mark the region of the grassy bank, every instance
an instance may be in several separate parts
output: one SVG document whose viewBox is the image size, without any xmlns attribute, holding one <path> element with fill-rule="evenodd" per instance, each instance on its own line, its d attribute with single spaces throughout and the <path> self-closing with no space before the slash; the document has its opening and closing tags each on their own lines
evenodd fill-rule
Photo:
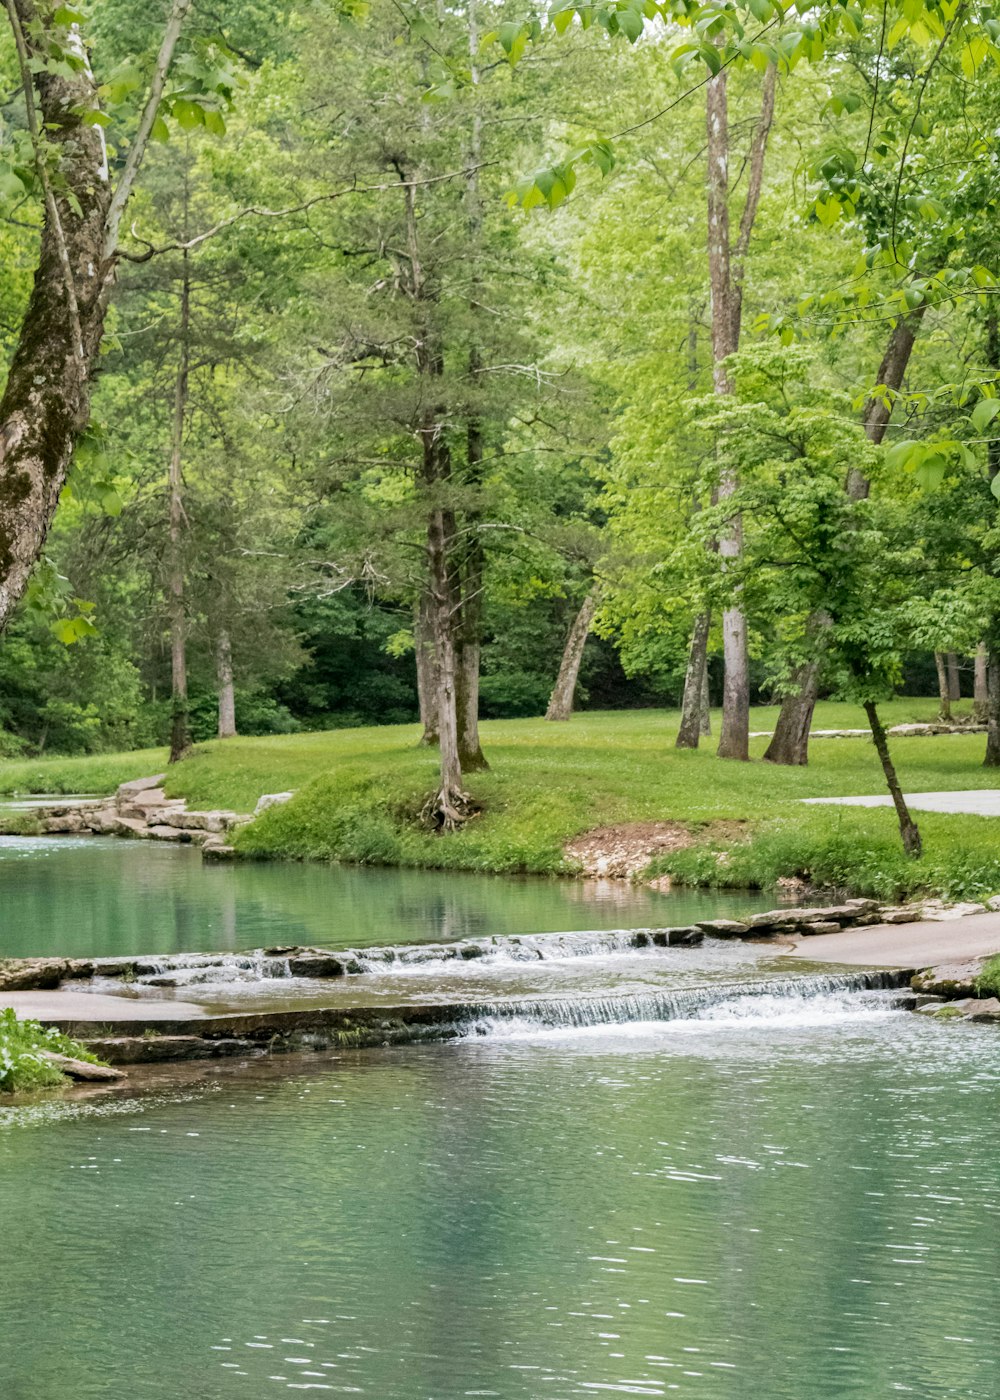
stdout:
<svg viewBox="0 0 1000 1400">
<path fill-rule="evenodd" d="M 0 1093 L 24 1092 L 59 1086 L 67 1081 L 60 1069 L 45 1058 L 45 1052 L 59 1054 L 96 1064 L 95 1057 L 86 1052 L 83 1047 L 51 1028 L 45 1028 L 35 1020 L 18 1020 L 10 1008 L 0 1011 Z"/>
<path fill-rule="evenodd" d="M 782 769 L 759 762 L 767 740 L 753 740 L 754 762 L 742 764 L 716 760 L 713 747 L 683 754 L 672 747 L 678 718 L 674 711 L 586 713 L 563 725 L 534 720 L 484 723 L 482 739 L 493 768 L 467 782 L 485 811 L 454 836 L 440 837 L 422 829 L 415 817 L 434 781 L 435 755 L 418 747 L 416 726 L 355 729 L 204 744 L 168 774 L 167 790 L 199 806 L 251 810 L 261 793 L 295 789 L 297 796 L 239 833 L 237 846 L 244 855 L 349 861 L 503 872 L 553 872 L 566 870 L 562 846 L 574 835 L 604 825 L 671 818 L 698 829 L 718 819 L 744 821 L 746 835 L 677 852 L 660 865 L 678 878 L 697 883 L 768 886 L 791 874 L 893 898 L 924 890 L 956 897 L 1000 892 L 1000 824 L 983 818 L 920 815 L 927 856 L 916 865 L 902 858 L 892 811 L 801 807 L 800 797 L 883 793 L 882 778 L 871 743 L 864 739 L 814 739 L 808 769 Z M 117 782 L 162 768 L 162 750 L 136 754 L 0 764 L 2 791 L 111 791 Z M 996 786 L 997 776 L 981 766 L 984 738 L 964 735 L 896 740 L 894 750 L 903 783 L 911 791 Z M 822 704 L 817 708 L 817 728 L 863 728 L 862 712 L 848 705 Z M 887 724 L 935 718 L 935 700 L 899 700 L 884 708 Z M 777 711 L 771 707 L 753 712 L 753 729 L 772 728 Z"/>
</svg>

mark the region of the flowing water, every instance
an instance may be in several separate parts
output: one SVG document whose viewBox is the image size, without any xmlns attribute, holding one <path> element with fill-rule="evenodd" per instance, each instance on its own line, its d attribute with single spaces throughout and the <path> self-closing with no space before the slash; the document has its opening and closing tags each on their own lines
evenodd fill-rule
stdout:
<svg viewBox="0 0 1000 1400">
<path fill-rule="evenodd" d="M 203 867 L 195 852 L 122 842 L 60 839 L 1 844 L 2 952 L 149 953 L 304 942 L 357 948 L 359 972 L 326 983 L 288 975 L 284 959 L 170 960 L 119 992 L 191 1000 L 220 1012 L 263 1000 L 285 1006 L 453 1002 L 453 1042 L 216 1064 L 114 1090 L 0 1108 L 0 1400 L 252 1400 L 309 1390 L 379 1400 L 562 1400 L 615 1394 L 713 1400 L 997 1400 L 1000 1395 L 1000 1036 L 994 1028 L 940 1024 L 901 1010 L 893 976 L 793 965 L 766 943 L 649 948 L 631 932 L 773 903 L 739 896 L 701 902 L 629 888 L 296 866 Z M 503 939 L 471 961 L 420 944 L 494 935 Z"/>
<path fill-rule="evenodd" d="M 618 881 L 576 881 L 286 863 L 204 864 L 195 849 L 107 838 L 56 836 L 47 838 L 0 837 L 0 956 L 107 956 L 243 949 L 278 943 L 300 943 L 331 947 L 451 940 L 469 937 L 663 926 L 765 909 L 774 906 L 774 895 L 680 891 L 664 894 Z"/>
<path fill-rule="evenodd" d="M 528 1017 L 454 1043 L 315 1059 L 293 1077 L 274 1059 L 181 1093 L 9 1113 L 0 1143 L 4 1211 L 0 1394 L 11 1400 L 250 1400 L 308 1391 L 381 1400 L 551 1400 L 618 1395 L 720 1400 L 886 1400 L 904 1397 L 992 1400 L 1000 1393 L 1000 1114 L 1000 1036 L 987 1028 L 936 1025 L 872 997 L 826 996 L 732 999 L 685 1021 L 552 1029 Z"/>
</svg>

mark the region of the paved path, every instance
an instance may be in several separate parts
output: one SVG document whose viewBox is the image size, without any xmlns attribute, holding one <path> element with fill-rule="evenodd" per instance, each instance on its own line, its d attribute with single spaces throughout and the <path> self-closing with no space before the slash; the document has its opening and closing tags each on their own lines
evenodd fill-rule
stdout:
<svg viewBox="0 0 1000 1400">
<path fill-rule="evenodd" d="M 1000 913 L 986 913 L 942 921 L 930 921 L 856 928 L 834 934 L 804 937 L 797 941 L 793 956 L 814 961 L 869 967 L 918 968 L 1000 953 Z"/>
<path fill-rule="evenodd" d="M 967 814 L 992 817 L 1000 816 L 1000 789 L 982 789 L 978 790 L 905 794 L 906 803 L 914 810 L 953 814 Z M 867 807 L 885 807 L 893 805 L 891 796 L 876 796 L 826 797 L 799 800 L 812 805 L 843 805 Z"/>
</svg>

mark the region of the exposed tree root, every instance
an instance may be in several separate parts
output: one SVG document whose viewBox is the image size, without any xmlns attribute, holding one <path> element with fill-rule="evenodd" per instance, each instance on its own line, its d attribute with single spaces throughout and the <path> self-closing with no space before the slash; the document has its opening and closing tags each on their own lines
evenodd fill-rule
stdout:
<svg viewBox="0 0 1000 1400">
<path fill-rule="evenodd" d="M 421 808 L 420 819 L 424 825 L 438 832 L 449 832 L 457 829 L 481 810 L 469 794 L 461 790 L 441 788 L 430 796 Z"/>
</svg>

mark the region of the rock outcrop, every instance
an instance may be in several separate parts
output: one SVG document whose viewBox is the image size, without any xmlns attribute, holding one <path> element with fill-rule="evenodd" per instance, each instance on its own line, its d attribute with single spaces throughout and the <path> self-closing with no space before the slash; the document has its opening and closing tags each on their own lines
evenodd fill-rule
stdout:
<svg viewBox="0 0 1000 1400">
<path fill-rule="evenodd" d="M 67 801 L 38 808 L 35 814 L 41 834 L 99 834 L 200 845 L 209 858 L 225 859 L 235 853 L 227 838 L 239 825 L 253 820 L 250 815 L 222 809 L 189 810 L 184 800 L 168 797 L 163 788 L 164 773 L 121 783 L 113 797 L 92 801 Z"/>
</svg>

